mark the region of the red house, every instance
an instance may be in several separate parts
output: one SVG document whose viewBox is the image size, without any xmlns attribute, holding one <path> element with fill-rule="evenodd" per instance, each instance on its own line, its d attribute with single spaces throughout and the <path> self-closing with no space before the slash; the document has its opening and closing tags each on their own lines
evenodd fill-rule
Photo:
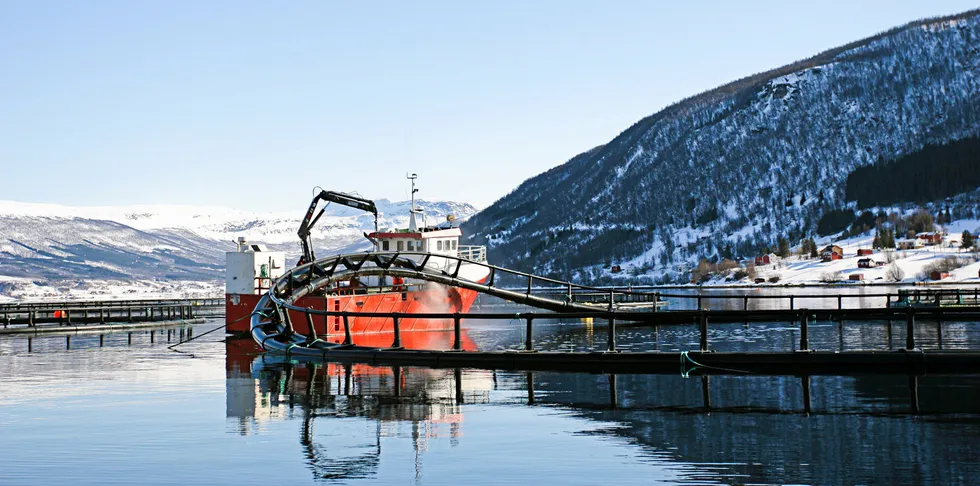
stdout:
<svg viewBox="0 0 980 486">
<path fill-rule="evenodd" d="M 930 274 L 930 278 L 933 280 L 941 280 L 949 277 L 949 272 L 938 271 L 934 271 Z"/>
<path fill-rule="evenodd" d="M 755 257 L 755 265 L 758 266 L 768 264 L 772 263 L 771 262 L 770 256 L 767 254 L 768 255 L 764 255 Z"/>
<path fill-rule="evenodd" d="M 854 281 L 860 281 L 864 279 L 864 277 L 863 273 L 857 273 L 849 275 L 849 280 Z"/>
<path fill-rule="evenodd" d="M 938 232 L 924 232 L 916 234 L 916 237 L 923 240 L 926 245 L 935 245 L 943 243 L 943 235 Z"/>
<path fill-rule="evenodd" d="M 821 256 L 823 262 L 828 262 L 842 259 L 842 254 L 835 252 L 824 252 Z"/>
<path fill-rule="evenodd" d="M 873 250 L 871 249 L 858 249 L 857 252 L 857 256 L 869 256 L 873 254 Z"/>
<path fill-rule="evenodd" d="M 621 272 L 621 266 L 619 265 L 612 265 L 610 269 L 611 273 L 617 273 Z"/>
</svg>

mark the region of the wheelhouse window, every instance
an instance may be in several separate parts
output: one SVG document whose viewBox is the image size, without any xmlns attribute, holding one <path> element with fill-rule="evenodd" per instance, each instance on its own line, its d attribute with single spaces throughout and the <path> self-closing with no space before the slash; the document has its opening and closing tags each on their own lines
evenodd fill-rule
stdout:
<svg viewBox="0 0 980 486">
<path fill-rule="evenodd" d="M 452 240 L 452 250 L 456 250 L 457 248 L 457 240 Z"/>
<path fill-rule="evenodd" d="M 414 251 L 414 242 L 410 240 L 410 241 L 407 242 L 407 250 L 410 251 Z"/>
<path fill-rule="evenodd" d="M 385 240 L 383 241 L 382 242 L 382 250 L 385 251 L 389 251 L 390 247 L 389 246 L 389 241 Z"/>
<path fill-rule="evenodd" d="M 438 240 L 437 243 L 437 250 L 442 252 L 443 248 L 442 240 Z"/>
<path fill-rule="evenodd" d="M 404 242 L 399 240 L 398 242 L 397 240 L 397 251 L 403 251 L 404 249 Z"/>
</svg>

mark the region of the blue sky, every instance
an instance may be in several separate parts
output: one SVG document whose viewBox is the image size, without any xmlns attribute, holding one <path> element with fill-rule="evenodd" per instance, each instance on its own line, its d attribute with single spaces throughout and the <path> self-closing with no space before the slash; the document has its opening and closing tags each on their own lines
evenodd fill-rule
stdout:
<svg viewBox="0 0 980 486">
<path fill-rule="evenodd" d="M 421 197 L 462 200 L 484 207 L 515 188 L 520 182 L 612 138 L 636 121 L 676 101 L 743 76 L 773 68 L 918 18 L 954 13 L 978 7 L 969 1 L 677 2 L 634 1 L 354 2 L 91 1 L 87 2 L 0 0 L 0 199 L 82 205 L 175 204 L 213 205 L 252 210 L 304 210 L 314 185 L 376 198 L 403 199 L 409 194 L 404 172 L 418 172 Z"/>
</svg>

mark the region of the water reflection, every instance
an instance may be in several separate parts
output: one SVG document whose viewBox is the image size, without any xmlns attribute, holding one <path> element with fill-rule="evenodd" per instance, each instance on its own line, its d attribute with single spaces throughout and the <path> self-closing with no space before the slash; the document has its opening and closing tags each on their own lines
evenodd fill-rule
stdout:
<svg viewBox="0 0 980 486">
<path fill-rule="evenodd" d="M 314 478 L 332 480 L 375 477 L 383 467 L 382 438 L 396 436 L 397 424 L 409 425 L 416 472 L 431 441 L 448 440 L 455 446 L 463 437 L 463 415 L 482 412 L 482 405 L 561 411 L 597 425 L 589 434 L 624 440 L 650 461 L 674 463 L 686 471 L 674 480 L 681 482 L 774 483 L 921 483 L 967 484 L 980 469 L 976 437 L 980 435 L 980 376 L 761 376 L 599 375 L 568 373 L 507 373 L 463 369 L 436 370 L 416 367 L 383 367 L 346 363 L 296 362 L 262 356 L 252 358 L 246 370 L 228 369 L 228 416 L 238 419 L 239 434 L 251 434 L 256 422 L 277 418 L 303 421 L 298 439 Z M 513 432 L 533 442 L 556 432 L 527 422 Z M 609 478 L 632 473 L 609 471 Z M 501 471 L 500 480 L 513 479 Z M 349 420 L 353 417 L 364 419 L 356 424 Z M 460 460 L 479 460 L 471 455 Z"/>
<path fill-rule="evenodd" d="M 410 426 L 410 438 L 415 454 L 415 469 L 420 470 L 421 456 L 428 448 L 429 441 L 447 438 L 455 446 L 462 436 L 463 404 L 489 404 L 494 375 L 487 371 L 438 370 L 414 367 L 381 367 L 352 363 L 294 362 L 279 356 L 264 354 L 250 358 L 247 370 L 242 367 L 245 362 L 240 345 L 231 344 L 227 370 L 226 412 L 228 417 L 237 419 L 237 432 L 243 435 L 253 434 L 265 421 L 297 419 L 303 421 L 299 441 L 314 477 L 321 480 L 366 478 L 378 473 L 382 438 L 397 435 L 401 424 Z M 317 433 L 318 423 L 329 433 Z M 350 422 L 350 418 L 361 418 L 369 421 Z"/>
</svg>

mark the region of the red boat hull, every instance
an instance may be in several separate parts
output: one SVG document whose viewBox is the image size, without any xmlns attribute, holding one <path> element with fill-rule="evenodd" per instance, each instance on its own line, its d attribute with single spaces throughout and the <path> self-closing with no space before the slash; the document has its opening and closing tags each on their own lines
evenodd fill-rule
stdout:
<svg viewBox="0 0 980 486">
<path fill-rule="evenodd" d="M 426 289 L 412 291 L 346 295 L 302 298 L 296 304 L 310 309 L 352 312 L 399 313 L 467 313 L 479 293 L 471 290 L 430 284 Z M 226 294 L 226 322 L 228 332 L 248 332 L 250 324 L 250 316 L 262 295 L 252 294 Z M 393 318 L 355 317 L 349 320 L 352 335 L 376 335 L 393 334 Z M 342 317 L 312 315 L 312 321 L 318 336 L 322 339 L 333 342 L 341 342 L 344 337 L 344 326 Z M 400 331 L 444 331 L 453 329 L 453 319 L 422 319 L 407 317 L 399 319 Z M 296 332 L 309 335 L 309 323 L 304 313 L 290 311 L 290 319 Z"/>
</svg>

